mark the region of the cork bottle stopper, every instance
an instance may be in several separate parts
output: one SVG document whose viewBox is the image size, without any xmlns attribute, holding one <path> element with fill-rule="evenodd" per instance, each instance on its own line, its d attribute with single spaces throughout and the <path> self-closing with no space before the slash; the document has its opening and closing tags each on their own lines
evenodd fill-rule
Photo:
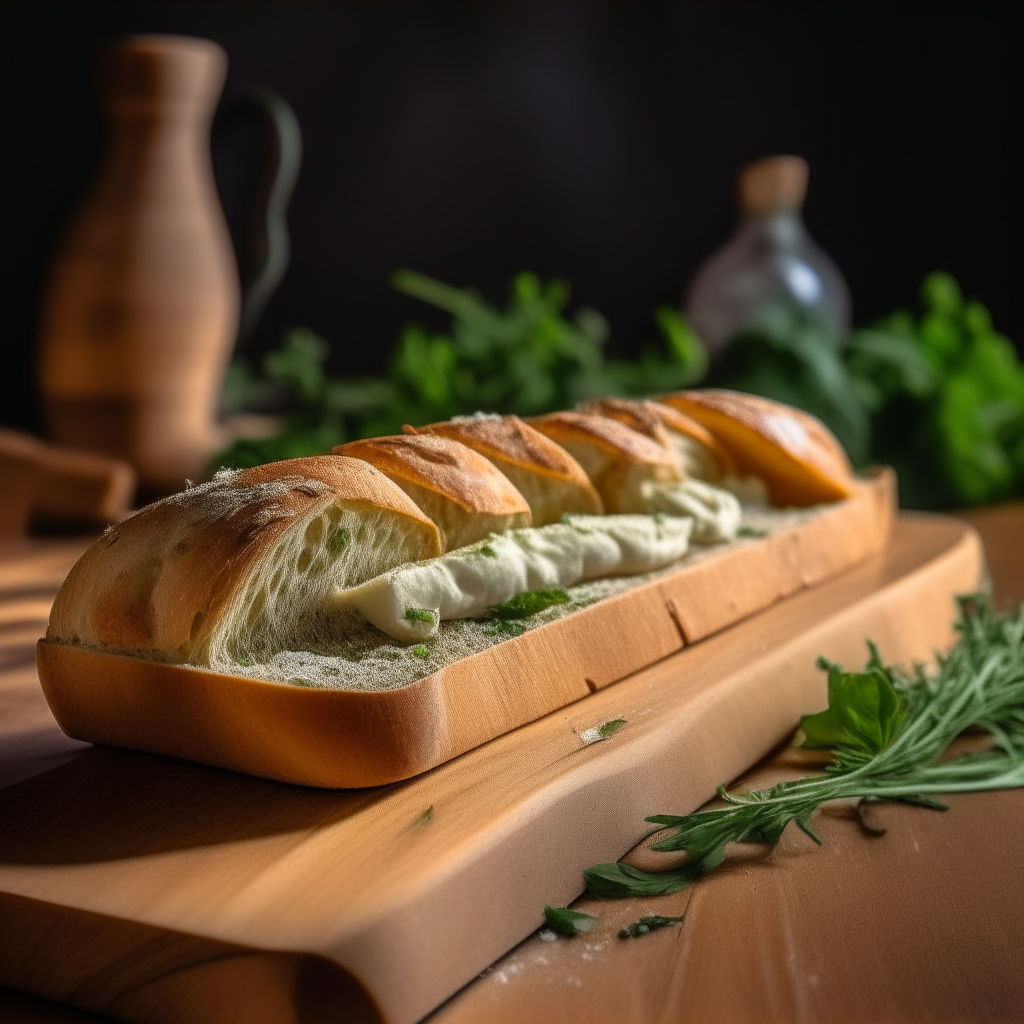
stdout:
<svg viewBox="0 0 1024 1024">
<path fill-rule="evenodd" d="M 799 156 L 781 155 L 766 158 L 749 165 L 740 172 L 738 183 L 740 206 L 745 213 L 759 215 L 801 209 L 806 194 L 809 170 L 807 162 Z"/>
</svg>

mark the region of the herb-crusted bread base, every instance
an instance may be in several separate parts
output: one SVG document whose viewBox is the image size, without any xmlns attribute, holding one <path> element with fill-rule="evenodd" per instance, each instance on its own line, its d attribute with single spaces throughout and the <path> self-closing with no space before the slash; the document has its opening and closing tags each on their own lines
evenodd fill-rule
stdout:
<svg viewBox="0 0 1024 1024">
<path fill-rule="evenodd" d="M 350 611 L 339 614 L 333 623 L 337 628 L 338 642 L 315 651 L 282 651 L 261 664 L 238 665 L 234 672 L 250 678 L 305 687 L 378 692 L 401 689 L 453 663 L 513 637 L 569 615 L 606 598 L 617 595 L 677 570 L 681 566 L 716 557 L 719 553 L 812 520 L 830 506 L 784 511 L 749 508 L 744 509 L 745 534 L 729 544 L 693 545 L 690 555 L 670 567 L 645 574 L 592 581 L 568 588 L 569 602 L 555 604 L 527 618 L 509 621 L 464 619 L 440 622 L 437 637 L 425 643 L 407 646 L 397 643 Z"/>
</svg>

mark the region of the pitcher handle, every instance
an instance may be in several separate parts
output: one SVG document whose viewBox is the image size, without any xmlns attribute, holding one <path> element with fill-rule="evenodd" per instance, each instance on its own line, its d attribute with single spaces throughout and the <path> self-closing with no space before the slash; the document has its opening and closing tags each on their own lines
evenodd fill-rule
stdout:
<svg viewBox="0 0 1024 1024">
<path fill-rule="evenodd" d="M 277 91 L 256 83 L 239 83 L 229 88 L 216 121 L 222 122 L 241 106 L 254 108 L 265 116 L 272 129 L 272 153 L 266 172 L 264 184 L 266 199 L 257 227 L 257 239 L 263 235 L 265 258 L 252 280 L 245 288 L 242 296 L 237 343 L 243 342 L 252 332 L 259 321 L 266 305 L 283 278 L 290 259 L 290 240 L 286 216 L 288 206 L 300 170 L 302 157 L 302 140 L 299 122 L 290 104 Z"/>
</svg>

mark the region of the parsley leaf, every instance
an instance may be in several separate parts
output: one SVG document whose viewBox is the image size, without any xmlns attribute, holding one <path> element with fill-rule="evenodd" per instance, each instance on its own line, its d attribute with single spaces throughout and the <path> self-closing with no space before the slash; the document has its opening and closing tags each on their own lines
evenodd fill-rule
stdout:
<svg viewBox="0 0 1024 1024">
<path fill-rule="evenodd" d="M 846 673 L 838 666 L 820 659 L 818 666 L 828 671 L 828 708 L 820 713 L 804 716 L 800 722 L 804 737 L 802 746 L 813 749 L 831 749 L 842 752 L 845 763 L 858 759 L 865 762 L 891 745 L 906 717 L 906 709 L 892 682 L 891 673 L 883 668 L 873 667 L 863 673 Z"/>
</svg>

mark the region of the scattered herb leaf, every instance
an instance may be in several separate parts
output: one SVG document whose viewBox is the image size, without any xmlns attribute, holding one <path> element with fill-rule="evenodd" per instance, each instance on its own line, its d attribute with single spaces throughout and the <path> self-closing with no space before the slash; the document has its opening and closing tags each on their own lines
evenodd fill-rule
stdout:
<svg viewBox="0 0 1024 1024">
<path fill-rule="evenodd" d="M 434 817 L 434 806 L 430 805 L 417 817 L 413 824 L 414 829 L 415 828 L 423 827 L 432 821 Z"/>
<path fill-rule="evenodd" d="M 293 677 L 288 680 L 288 683 L 295 686 L 304 687 L 314 687 L 315 684 L 309 679 L 302 677 Z"/>
<path fill-rule="evenodd" d="M 421 644 L 415 646 L 411 649 L 411 653 L 418 658 L 425 660 L 429 658 L 430 653 L 427 647 Z"/>
<path fill-rule="evenodd" d="M 483 631 L 485 636 L 503 636 L 514 637 L 522 635 L 527 628 L 519 622 L 499 620 L 490 628 Z M 486 621 L 494 621 L 492 620 L 483 620 Z"/>
<path fill-rule="evenodd" d="M 617 935 L 621 938 L 638 937 L 671 925 L 682 923 L 683 917 L 653 915 L 642 917 L 636 922 L 620 930 Z"/>
<path fill-rule="evenodd" d="M 252 663 L 251 659 L 244 657 L 237 657 L 236 660 L 237 664 L 244 667 L 251 667 Z"/>
<path fill-rule="evenodd" d="M 566 590 L 559 588 L 552 588 L 520 592 L 507 602 L 491 607 L 487 609 L 494 618 L 502 620 L 513 620 L 526 618 L 538 613 L 556 604 L 562 604 L 570 602 L 570 597 Z"/>
<path fill-rule="evenodd" d="M 598 922 L 598 917 L 562 908 L 555 908 L 545 905 L 544 913 L 549 926 L 552 930 L 561 935 L 571 937 L 592 931 Z"/>
<path fill-rule="evenodd" d="M 751 538 L 763 538 L 768 536 L 769 532 L 764 529 L 755 527 L 748 525 L 742 525 L 737 532 L 737 536 Z"/>
<path fill-rule="evenodd" d="M 351 540 L 350 531 L 344 527 L 339 527 L 333 531 L 329 538 L 328 545 L 330 551 L 334 554 L 340 554 L 347 547 Z"/>
<path fill-rule="evenodd" d="M 486 544 L 477 549 L 478 553 L 484 556 L 492 558 L 498 558 L 497 554 L 491 546 Z"/>
<path fill-rule="evenodd" d="M 602 739 L 607 738 L 613 735 L 627 724 L 626 720 L 622 718 L 618 718 L 605 722 L 598 729 L 598 734 Z"/>
</svg>

